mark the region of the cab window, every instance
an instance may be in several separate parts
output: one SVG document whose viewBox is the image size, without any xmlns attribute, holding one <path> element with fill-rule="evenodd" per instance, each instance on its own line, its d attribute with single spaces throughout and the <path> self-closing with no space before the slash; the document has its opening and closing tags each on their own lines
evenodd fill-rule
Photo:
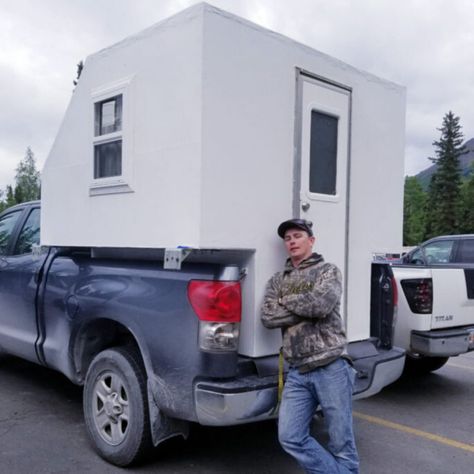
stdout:
<svg viewBox="0 0 474 474">
<path fill-rule="evenodd" d="M 14 211 L 3 216 L 0 220 L 0 255 L 5 255 L 7 251 L 9 242 L 11 238 L 13 232 L 18 219 L 21 215 L 21 211 Z"/>
<path fill-rule="evenodd" d="M 418 265 L 422 265 L 425 264 L 423 253 L 420 247 L 412 252 L 405 258 L 404 259 L 404 263 L 414 264 Z"/>
<path fill-rule="evenodd" d="M 425 260 L 427 264 L 440 264 L 449 263 L 451 260 L 451 256 L 454 240 L 440 240 L 442 241 L 433 242 L 424 246 L 423 251 L 424 249 Z"/>
<path fill-rule="evenodd" d="M 14 255 L 19 255 L 29 253 L 32 251 L 32 245 L 39 245 L 40 239 L 40 209 L 36 208 L 31 211 L 24 225 L 23 226 L 17 241 L 14 251 Z"/>
</svg>

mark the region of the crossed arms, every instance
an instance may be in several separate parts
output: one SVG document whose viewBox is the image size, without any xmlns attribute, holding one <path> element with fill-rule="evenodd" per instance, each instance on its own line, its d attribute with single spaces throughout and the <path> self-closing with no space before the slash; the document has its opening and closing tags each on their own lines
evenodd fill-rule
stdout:
<svg viewBox="0 0 474 474">
<path fill-rule="evenodd" d="M 291 272 L 290 274 L 276 273 L 269 281 L 266 288 L 262 310 L 262 324 L 268 328 L 282 328 L 292 326 L 305 320 L 323 318 L 330 314 L 340 301 L 342 290 L 342 278 L 339 269 L 331 264 L 325 264 L 320 272 Z"/>
</svg>

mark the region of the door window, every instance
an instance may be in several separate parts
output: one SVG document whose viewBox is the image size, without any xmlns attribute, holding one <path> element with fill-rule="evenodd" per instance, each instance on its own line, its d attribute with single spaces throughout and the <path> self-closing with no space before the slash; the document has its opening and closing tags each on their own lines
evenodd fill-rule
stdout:
<svg viewBox="0 0 474 474">
<path fill-rule="evenodd" d="M 7 250 L 8 245 L 16 223 L 22 211 L 15 211 L 3 216 L 0 220 L 0 255 L 5 255 Z"/>
<path fill-rule="evenodd" d="M 14 255 L 19 255 L 29 253 L 32 251 L 32 245 L 39 245 L 40 239 L 40 209 L 36 208 L 31 211 L 21 231 L 14 250 Z"/>
<path fill-rule="evenodd" d="M 332 195 L 336 194 L 337 153 L 337 144 L 338 118 L 315 110 L 311 112 L 310 162 L 309 191 L 313 193 Z"/>
<path fill-rule="evenodd" d="M 450 240 L 443 240 L 441 241 L 435 242 L 428 244 L 424 247 L 424 251 L 426 262 L 427 264 L 431 264 L 448 263 L 451 261 L 451 254 L 454 241 Z"/>
<path fill-rule="evenodd" d="M 426 264 L 421 248 L 419 248 L 408 254 L 406 258 L 404 258 L 404 263 L 419 265 L 423 265 Z"/>
</svg>

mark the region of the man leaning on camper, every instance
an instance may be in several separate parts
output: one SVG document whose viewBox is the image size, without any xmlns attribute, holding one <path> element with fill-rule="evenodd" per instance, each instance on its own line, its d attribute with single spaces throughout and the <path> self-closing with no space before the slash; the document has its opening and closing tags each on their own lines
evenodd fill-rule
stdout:
<svg viewBox="0 0 474 474">
<path fill-rule="evenodd" d="M 325 262 L 322 256 L 313 252 L 314 237 L 311 222 L 300 219 L 292 219 L 282 223 L 278 228 L 278 234 L 283 240 L 289 257 L 283 271 L 276 273 L 267 284 L 262 311 L 262 322 L 268 328 L 281 328 L 283 335 L 283 355 L 290 367 L 284 388 L 279 413 L 279 440 L 283 448 L 299 462 L 306 472 L 312 474 L 357 473 L 359 462 L 353 433 L 352 414 L 352 393 L 355 371 L 348 361 L 346 351 L 347 342 L 340 315 L 340 304 L 342 289 L 341 271 L 333 264 Z M 322 409 L 329 436 L 327 449 L 320 445 L 310 433 L 311 422 L 318 406 Z"/>
</svg>

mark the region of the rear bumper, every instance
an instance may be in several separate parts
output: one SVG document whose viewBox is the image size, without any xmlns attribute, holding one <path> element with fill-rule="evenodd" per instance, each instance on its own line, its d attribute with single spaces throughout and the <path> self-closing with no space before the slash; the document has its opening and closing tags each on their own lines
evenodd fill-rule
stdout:
<svg viewBox="0 0 474 474">
<path fill-rule="evenodd" d="M 196 411 L 198 422 L 203 425 L 218 426 L 236 425 L 278 417 L 275 408 L 277 404 L 278 388 L 277 375 L 264 377 L 252 376 L 245 377 L 228 382 L 198 382 L 195 386 L 194 394 Z"/>
<path fill-rule="evenodd" d="M 459 355 L 474 350 L 474 326 L 469 326 L 465 327 L 445 330 L 421 331 L 412 331 L 410 344 L 411 352 L 427 356 L 437 356 L 446 357 Z"/>
<path fill-rule="evenodd" d="M 349 353 L 353 361 L 354 367 L 357 372 L 353 395 L 355 399 L 367 398 L 378 393 L 386 386 L 396 381 L 402 374 L 405 362 L 405 350 L 394 346 L 390 349 L 380 349 L 375 346 L 376 341 L 363 341 L 357 343 L 349 344 Z"/>
<path fill-rule="evenodd" d="M 277 373 L 268 376 L 260 377 L 254 375 L 228 381 L 200 381 L 195 384 L 194 395 L 196 414 L 199 423 L 203 425 L 218 426 L 234 425 L 269 419 L 277 417 L 276 409 L 278 392 L 277 383 Z M 379 392 L 382 388 L 398 379 L 403 371 L 405 357 L 405 352 L 399 348 L 383 351 L 375 350 L 372 344 L 371 354 L 353 362 L 359 374 L 354 391 L 354 398 L 364 398 Z"/>
</svg>

